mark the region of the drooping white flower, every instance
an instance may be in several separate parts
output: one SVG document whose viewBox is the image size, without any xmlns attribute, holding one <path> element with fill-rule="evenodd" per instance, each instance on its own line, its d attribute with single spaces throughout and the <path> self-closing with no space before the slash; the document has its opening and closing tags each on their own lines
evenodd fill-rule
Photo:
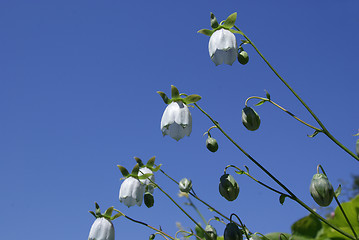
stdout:
<svg viewBox="0 0 359 240">
<path fill-rule="evenodd" d="M 115 238 L 115 232 L 114 227 L 111 221 L 103 217 L 99 218 L 96 218 L 90 230 L 89 237 L 88 235 L 88 240 L 114 240 Z"/>
<path fill-rule="evenodd" d="M 125 179 L 120 188 L 119 197 L 120 202 L 123 202 L 126 206 L 130 207 L 136 205 L 141 206 L 143 199 L 144 190 L 145 190 L 144 186 L 141 182 L 141 181 L 133 177 L 129 177 Z"/>
<path fill-rule="evenodd" d="M 178 102 L 173 102 L 168 105 L 163 114 L 161 121 L 161 130 L 164 136 L 169 134 L 173 139 L 178 140 L 182 139 L 185 135 L 189 136 L 192 130 L 192 119 L 191 114 L 187 106 L 182 101 L 176 101 Z"/>
<path fill-rule="evenodd" d="M 145 179 L 140 179 L 140 181 L 144 184 L 147 189 L 147 191 L 153 194 L 154 190 L 154 187 L 152 183 L 150 181 L 155 182 L 155 178 L 154 175 L 152 175 Z M 149 168 L 145 167 L 141 168 L 140 169 L 138 175 L 139 177 L 145 174 L 153 174 L 153 173 Z"/>
<path fill-rule="evenodd" d="M 235 35 L 233 33 L 226 29 L 223 28 L 216 31 L 212 34 L 210 38 L 208 47 L 209 49 L 209 54 L 212 60 L 216 65 L 216 66 L 221 64 L 224 62 L 225 64 L 232 65 L 236 60 L 238 56 L 238 49 Z"/>
</svg>

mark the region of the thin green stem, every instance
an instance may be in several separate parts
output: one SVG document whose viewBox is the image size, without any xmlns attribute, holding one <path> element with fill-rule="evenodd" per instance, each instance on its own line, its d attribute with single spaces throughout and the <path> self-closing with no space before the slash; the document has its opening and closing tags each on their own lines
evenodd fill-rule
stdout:
<svg viewBox="0 0 359 240">
<path fill-rule="evenodd" d="M 334 195 L 335 201 L 336 199 L 337 205 L 338 205 L 346 220 L 354 235 L 357 240 L 358 238 L 358 237 L 354 229 L 347 216 L 343 208 L 336 195 Z"/>
<path fill-rule="evenodd" d="M 210 209 L 218 214 L 229 221 L 231 220 L 225 215 L 219 211 L 203 200 L 196 194 L 195 194 L 193 189 L 192 188 L 193 193 L 191 192 L 189 192 L 190 195 L 199 201 Z M 160 170 L 161 172 L 175 183 L 178 185 L 179 183 L 171 177 L 161 169 Z M 235 224 L 239 225 L 238 223 Z"/>
<path fill-rule="evenodd" d="M 357 156 L 351 151 L 341 143 L 328 131 L 324 125 L 315 114 L 309 107 L 302 99 L 292 88 L 280 75 L 272 66 L 262 54 L 252 41 L 243 33 L 243 37 L 248 41 L 260 56 L 274 73 L 282 82 L 295 96 L 300 102 L 307 110 L 321 127 L 324 134 L 328 137 L 341 148 L 358 161 L 359 161 L 359 157 Z M 233 26 L 239 31 L 241 30 L 237 26 Z"/>
<path fill-rule="evenodd" d="M 194 204 L 190 198 L 188 198 L 189 202 L 190 202 L 190 206 L 192 206 L 201 218 L 205 225 L 206 225 L 208 224 L 206 220 L 202 214 L 199 210 Z"/>
<path fill-rule="evenodd" d="M 298 198 L 282 183 L 273 175 L 258 162 L 251 156 L 232 139 L 220 126 L 217 121 L 216 121 L 197 104 L 195 103 L 193 104 L 213 122 L 217 127 L 227 138 L 229 140 L 246 156 L 265 173 L 289 194 L 293 200 L 297 202 L 317 217 L 322 221 L 337 231 L 351 239 L 355 240 L 357 239 L 343 231 L 330 223 L 325 219 L 318 214 L 312 209 L 309 207 Z"/>
<path fill-rule="evenodd" d="M 284 108 L 278 104 L 271 100 L 267 98 L 257 97 L 258 96 L 253 96 L 249 98 L 248 98 L 245 103 L 245 106 L 247 106 L 247 104 L 248 100 L 253 99 L 260 99 L 266 101 L 267 101 L 280 109 L 285 112 L 298 121 L 307 126 L 319 132 L 320 132 L 324 131 L 320 129 L 313 126 L 302 120 L 289 111 Z"/>
<path fill-rule="evenodd" d="M 207 235 L 208 235 L 201 225 L 188 214 L 174 199 L 165 191 L 157 184 L 154 182 L 149 178 L 146 178 L 153 184 L 163 193 L 180 209 L 185 215 Z"/>
<path fill-rule="evenodd" d="M 282 192 L 279 191 L 271 187 L 260 181 L 256 179 L 247 172 L 246 172 L 239 168 L 233 165 L 230 165 L 225 168 L 227 169 L 228 167 L 232 167 L 240 171 L 241 172 L 237 174 L 243 174 L 249 177 L 256 182 L 272 191 L 285 196 L 291 198 L 291 196 Z"/>
<path fill-rule="evenodd" d="M 123 213 L 116 209 L 113 210 L 116 211 L 120 213 L 126 218 L 134 222 L 145 226 L 153 230 L 154 230 L 162 235 L 166 236 L 171 239 L 174 240 L 175 240 L 175 238 L 169 235 L 161 230 L 154 227 L 148 224 L 134 219 L 128 216 L 123 214 Z"/>
</svg>

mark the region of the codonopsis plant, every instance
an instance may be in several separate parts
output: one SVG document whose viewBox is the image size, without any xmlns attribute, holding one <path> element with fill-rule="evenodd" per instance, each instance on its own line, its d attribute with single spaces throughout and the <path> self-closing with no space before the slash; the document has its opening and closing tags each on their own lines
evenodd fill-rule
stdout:
<svg viewBox="0 0 359 240">
<path fill-rule="evenodd" d="M 141 206 L 143 200 L 148 208 L 154 206 L 154 188 L 159 190 L 194 223 L 195 228 L 188 231 L 182 228 L 173 236 L 146 223 L 131 218 L 120 211 L 111 207 L 102 216 L 96 203 L 96 213 L 90 212 L 97 218 L 90 232 L 89 239 L 114 239 L 114 229 L 111 221 L 116 217 L 123 216 L 129 220 L 152 229 L 154 233 L 148 239 L 154 239 L 158 234 L 167 239 L 178 239 L 177 234 L 182 234 L 185 238 L 208 239 L 242 240 L 244 235 L 246 239 L 266 239 L 270 237 L 251 232 L 236 214 L 232 213 L 229 217 L 213 206 L 208 203 L 196 194 L 191 180 L 184 178 L 178 182 L 163 170 L 160 165 L 155 165 L 153 156 L 145 166 L 140 158 L 135 157 L 136 164 L 130 174 L 124 166 L 117 165 L 125 179 L 120 188 L 119 200 L 128 207 L 136 205 Z M 219 194 L 229 201 L 235 201 L 238 197 L 240 188 L 235 177 L 246 176 L 265 188 L 278 194 L 280 204 L 284 204 L 285 199 L 290 199 L 311 212 L 308 217 L 299 221 L 319 223 L 323 222 L 326 227 L 322 232 L 316 229 L 316 235 L 318 239 L 329 239 L 324 230 L 328 228 L 331 233 L 335 232 L 335 239 L 349 239 L 358 240 L 357 232 L 359 228 L 357 220 L 359 206 L 348 213 L 348 207 L 343 207 L 338 198 L 341 189 L 340 185 L 335 192 L 322 166 L 318 164 L 317 173 L 313 177 L 309 189 L 314 201 L 321 207 L 328 206 L 335 198 L 339 211 L 345 220 L 345 226 L 336 226 L 335 221 L 331 221 L 321 216 L 296 196 L 288 187 L 265 168 L 259 161 L 255 159 L 227 134 L 225 130 L 203 109 L 196 103 L 202 98 L 197 94 L 189 95 L 182 93 L 172 84 L 171 89 L 171 99 L 162 91 L 157 92 L 167 106 L 163 114 L 160 125 L 163 136 L 168 135 L 177 141 L 186 136 L 190 136 L 192 128 L 192 117 L 188 106 L 193 105 L 209 119 L 214 124 L 203 134 L 208 136 L 205 144 L 208 150 L 214 153 L 218 150 L 218 141 L 212 137 L 210 131 L 217 128 L 228 140 L 262 171 L 274 181 L 275 187 L 269 185 L 257 179 L 251 175 L 248 166 L 243 170 L 234 165 L 229 165 L 224 168 L 224 173 L 219 179 Z M 314 137 L 320 133 L 325 135 L 356 160 L 359 161 L 359 139 L 356 143 L 356 153 L 352 152 L 335 138 L 331 134 L 310 108 L 278 73 L 264 57 L 254 44 L 235 24 L 237 13 L 233 13 L 225 20 L 219 23 L 212 12 L 210 16 L 211 29 L 202 29 L 198 32 L 210 36 L 208 47 L 210 58 L 217 65 L 223 64 L 233 65 L 236 60 L 241 64 L 247 64 L 249 59 L 248 53 L 244 49 L 245 45 L 251 45 L 280 80 L 295 96 L 317 123 L 318 127 L 308 124 L 272 100 L 270 95 L 267 91 L 265 97 L 252 96 L 246 99 L 242 113 L 242 122 L 245 128 L 251 131 L 258 130 L 261 120 L 258 114 L 253 108 L 248 106 L 248 102 L 252 99 L 258 99 L 257 107 L 267 102 L 277 107 L 288 114 L 299 122 L 314 130 L 313 134 L 308 137 Z M 154 180 L 157 171 L 172 180 L 180 192 L 180 196 L 186 197 L 189 201 L 187 205 L 192 206 L 203 220 L 204 225 L 201 224 L 182 207 Z M 191 198 L 195 199 L 222 218 L 217 217 L 213 219 L 226 225 L 222 234 L 218 234 L 215 224 L 210 224 L 197 209 Z M 304 231 L 297 225 L 292 228 L 294 233 Z M 274 239 L 288 239 L 289 235 L 281 234 Z M 242 37 L 239 47 L 236 34 Z M 116 216 L 110 217 L 113 211 L 117 212 Z M 234 174 L 229 174 L 228 170 L 234 170 Z M 233 216 L 237 217 L 237 221 L 233 220 Z"/>
</svg>

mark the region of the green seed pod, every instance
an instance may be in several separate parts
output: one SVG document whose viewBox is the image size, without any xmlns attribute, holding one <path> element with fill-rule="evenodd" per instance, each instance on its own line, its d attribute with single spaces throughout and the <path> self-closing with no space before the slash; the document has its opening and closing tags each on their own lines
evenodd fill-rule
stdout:
<svg viewBox="0 0 359 240">
<path fill-rule="evenodd" d="M 192 181 L 186 178 L 183 178 L 179 183 L 179 188 L 181 192 L 189 193 L 192 188 Z"/>
<path fill-rule="evenodd" d="M 154 205 L 154 199 L 153 195 L 149 192 L 146 192 L 144 195 L 144 202 L 147 207 L 150 208 Z"/>
<path fill-rule="evenodd" d="M 356 143 L 356 153 L 359 158 L 359 138 Z"/>
<path fill-rule="evenodd" d="M 315 174 L 312 179 L 311 181 L 310 188 L 310 193 L 316 203 L 320 206 L 324 207 L 330 205 L 333 199 L 334 195 L 335 194 L 332 186 L 327 177 L 323 174 Z"/>
<path fill-rule="evenodd" d="M 257 130 L 259 128 L 260 124 L 260 118 L 258 114 L 251 108 L 249 107 L 245 107 L 242 111 L 242 122 L 243 124 L 248 130 L 253 131 Z"/>
<path fill-rule="evenodd" d="M 208 150 L 212 152 L 216 152 L 218 149 L 218 144 L 216 140 L 217 139 L 211 138 L 213 137 L 208 137 L 206 141 L 206 146 Z"/>
<path fill-rule="evenodd" d="M 205 231 L 208 234 L 205 234 L 205 236 L 206 240 L 216 240 L 217 238 L 217 234 L 216 229 L 212 226 L 208 224 L 207 226 L 206 224 Z"/>
<path fill-rule="evenodd" d="M 229 201 L 232 201 L 236 199 L 239 193 L 239 187 L 237 183 L 234 178 L 230 175 L 229 174 L 225 174 L 221 176 L 219 186 L 219 191 L 221 195 Z"/>
<path fill-rule="evenodd" d="M 241 51 L 238 55 L 238 59 L 239 63 L 241 63 L 243 65 L 247 64 L 249 60 L 249 57 L 247 52 L 245 51 Z"/>
<path fill-rule="evenodd" d="M 227 224 L 224 233 L 224 240 L 243 240 L 243 234 L 242 232 L 235 223 L 232 222 Z"/>
</svg>

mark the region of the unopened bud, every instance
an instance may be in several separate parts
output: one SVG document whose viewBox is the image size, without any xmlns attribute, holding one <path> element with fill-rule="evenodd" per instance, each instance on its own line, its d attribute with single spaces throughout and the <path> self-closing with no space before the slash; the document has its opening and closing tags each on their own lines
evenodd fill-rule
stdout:
<svg viewBox="0 0 359 240">
<path fill-rule="evenodd" d="M 257 130 L 259 128 L 260 124 L 260 118 L 258 114 L 251 108 L 249 107 L 245 107 L 242 111 L 242 122 L 243 124 L 248 130 L 253 131 Z"/>
<path fill-rule="evenodd" d="M 243 65 L 247 64 L 249 60 L 249 57 L 247 52 L 245 51 L 241 51 L 238 55 L 238 59 L 239 63 L 241 63 Z"/>
<path fill-rule="evenodd" d="M 243 234 L 242 232 L 235 223 L 232 222 L 227 224 L 224 233 L 224 240 L 243 240 Z"/>
<path fill-rule="evenodd" d="M 144 202 L 147 207 L 150 208 L 154 205 L 154 199 L 153 195 L 149 192 L 146 192 L 144 195 Z"/>
<path fill-rule="evenodd" d="M 230 175 L 229 174 L 225 174 L 221 176 L 219 186 L 219 191 L 221 195 L 229 201 L 232 201 L 236 199 L 239 193 L 239 187 L 237 183 L 234 178 Z"/>
<path fill-rule="evenodd" d="M 192 188 L 192 181 L 186 178 L 183 178 L 179 183 L 179 188 L 181 192 L 189 193 Z"/>
<path fill-rule="evenodd" d="M 324 174 L 315 174 L 312 179 L 311 181 L 310 188 L 310 193 L 313 198 L 317 204 L 323 207 L 330 205 L 333 199 L 335 193 L 334 192 L 332 185 Z"/>
<path fill-rule="evenodd" d="M 216 140 L 217 139 L 211 138 L 213 137 L 208 137 L 206 141 L 206 145 L 207 149 L 211 151 L 212 152 L 216 152 L 218 149 L 218 144 Z"/>
<path fill-rule="evenodd" d="M 205 236 L 206 240 L 217 240 L 217 234 L 216 229 L 212 226 L 208 224 L 207 226 L 206 224 L 205 232 L 208 234 L 205 234 Z"/>
</svg>

